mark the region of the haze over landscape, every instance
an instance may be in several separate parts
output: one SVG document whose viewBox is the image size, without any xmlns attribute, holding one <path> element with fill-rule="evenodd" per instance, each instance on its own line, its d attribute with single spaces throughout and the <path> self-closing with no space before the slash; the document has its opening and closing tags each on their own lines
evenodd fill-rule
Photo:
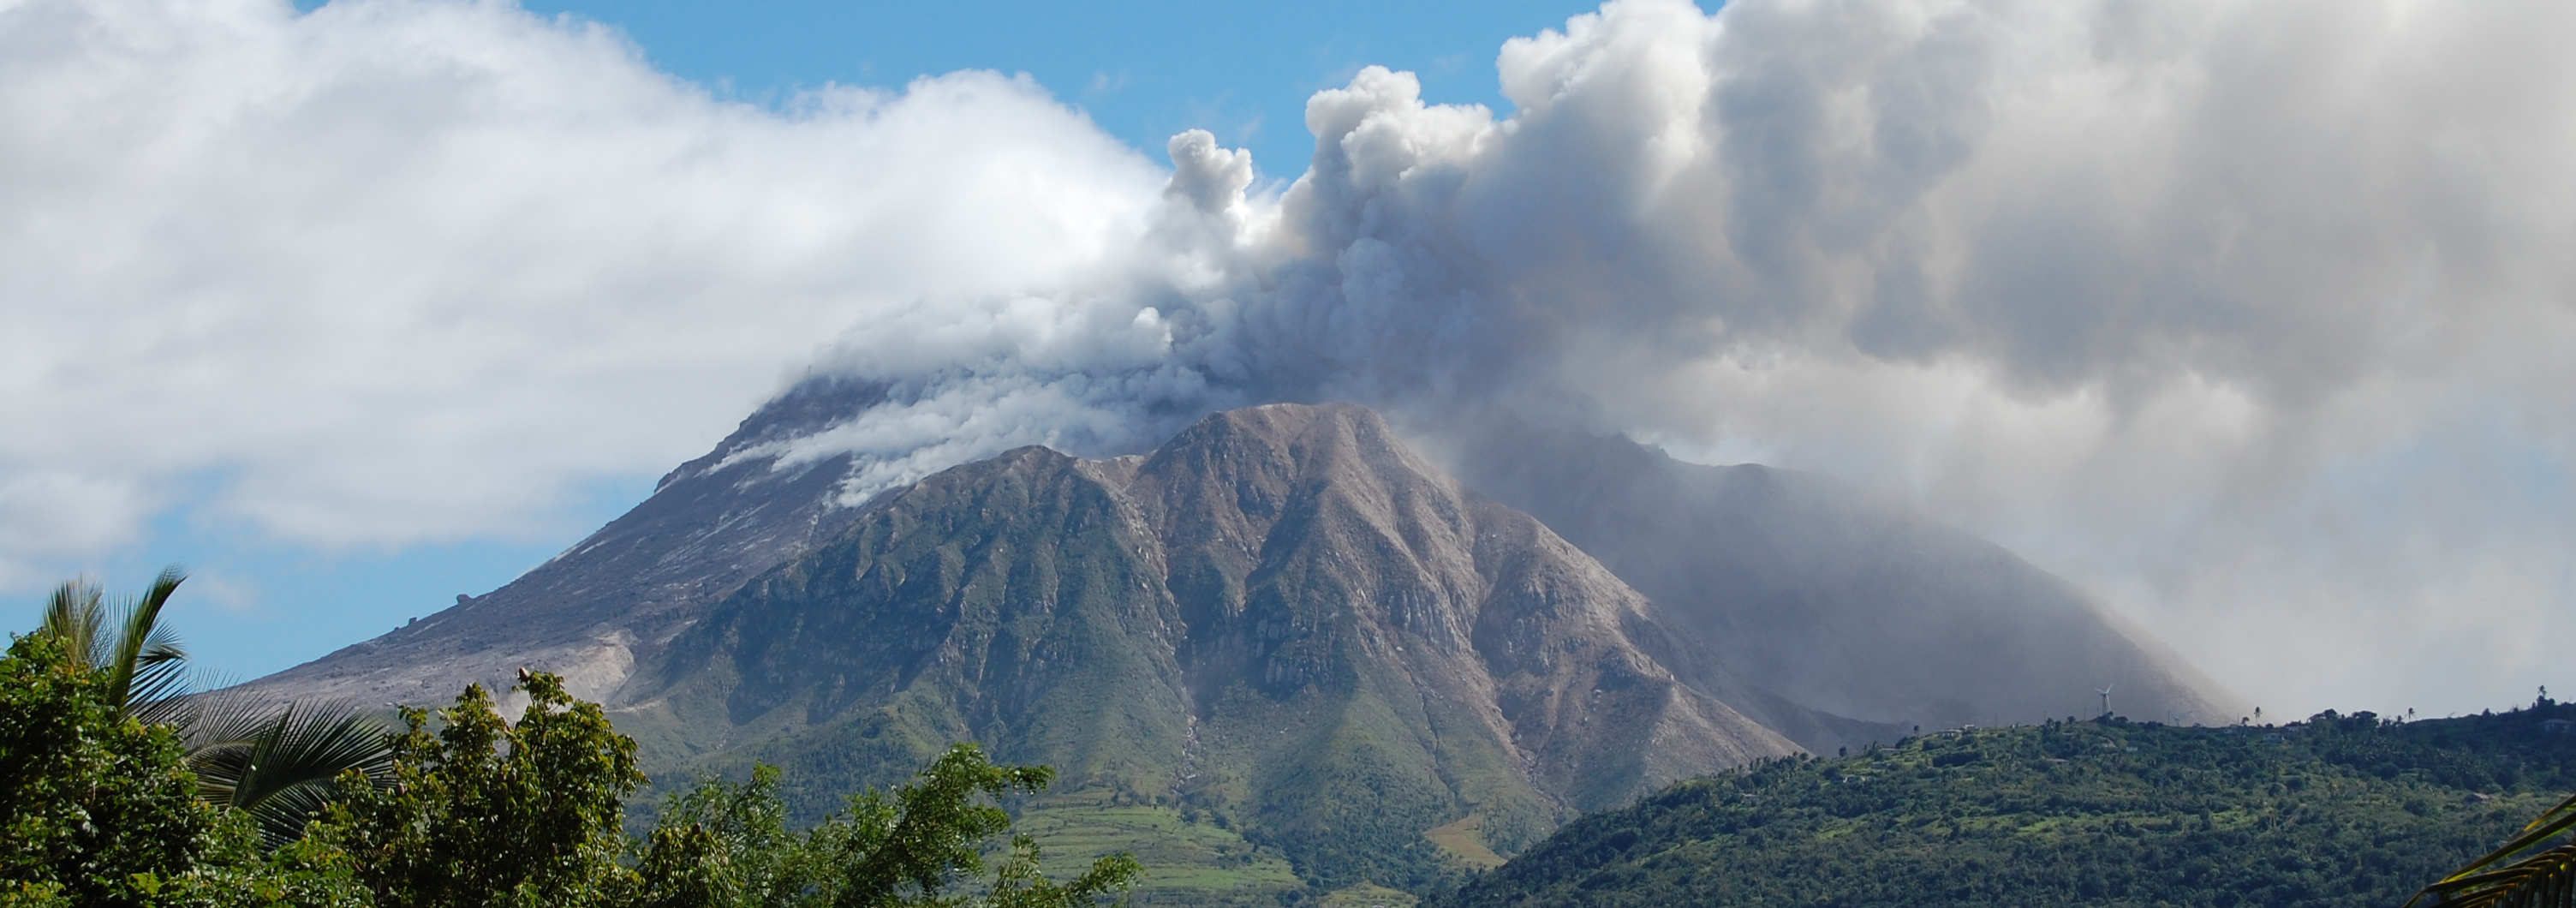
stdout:
<svg viewBox="0 0 2576 908">
<path fill-rule="evenodd" d="M 768 471 L 846 462 L 812 498 L 849 505 L 1027 444 L 1096 460 L 1156 450 L 1212 413 L 1280 401 L 1368 405 L 1482 491 L 1580 536 L 1441 447 L 1494 425 L 1656 444 L 1681 461 L 1800 469 L 1977 533 L 2080 588 L 2239 698 L 2285 716 L 2327 707 L 2462 713 L 2519 702 L 2553 679 L 2576 614 L 2576 288 L 2576 108 L 2566 101 L 2576 11 L 2560 4 L 2272 3 L 1615 3 L 1595 13 L 1522 22 L 1487 61 L 1503 107 L 1453 106 L 1408 72 L 1352 66 L 1302 104 L 1312 159 L 1254 159 L 1294 123 L 1211 122 L 1155 145 L 1086 112 L 1083 87 L 981 70 L 800 87 L 762 104 L 669 75 L 609 20 L 535 15 L 508 3 L 19 0 L 0 9 L 0 588 L 24 615 L 49 585 L 82 570 L 122 584 L 177 547 L 203 554 L 182 624 L 212 663 L 251 676 L 289 667 L 510 580 L 532 557 L 465 589 L 435 570 L 323 603 L 267 596 L 317 565 L 419 552 L 559 549 L 644 497 L 653 477 L 711 450 Z M 738 422 L 787 389 L 839 383 L 881 390 L 833 419 L 719 449 Z M 335 638 L 260 642 L 300 623 L 357 629 Z"/>
</svg>

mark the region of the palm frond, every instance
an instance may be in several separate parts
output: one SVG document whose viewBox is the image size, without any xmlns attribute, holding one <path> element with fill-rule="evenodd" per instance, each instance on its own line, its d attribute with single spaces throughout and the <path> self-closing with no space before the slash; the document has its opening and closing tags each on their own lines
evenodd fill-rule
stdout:
<svg viewBox="0 0 2576 908">
<path fill-rule="evenodd" d="M 191 727 L 191 765 L 199 774 L 201 798 L 246 811 L 259 823 L 263 839 L 273 848 L 299 837 L 307 820 L 338 792 L 337 778 L 351 768 L 380 783 L 391 779 L 393 754 L 387 730 L 373 718 L 343 703 L 297 704 L 261 710 L 248 697 L 217 698 L 200 706 Z"/>
<path fill-rule="evenodd" d="M 159 618 L 170 597 L 185 579 L 185 574 L 177 565 L 163 568 L 149 589 L 124 611 L 123 627 L 115 643 L 113 661 L 109 663 L 109 695 L 121 708 L 130 712 L 138 702 L 150 702 L 136 697 L 134 686 L 140 671 L 175 666 L 187 657 L 174 634 L 159 624 Z M 154 672 L 159 686 L 167 686 L 176 675 L 172 672 Z M 164 689 L 158 692 L 165 698 L 176 692 Z"/>
<path fill-rule="evenodd" d="M 191 752 L 209 748 L 254 741 L 288 704 L 237 686 L 225 686 L 214 690 L 185 697 L 183 740 Z"/>
<path fill-rule="evenodd" d="M 184 663 L 162 663 L 139 669 L 131 680 L 124 706 L 128 715 L 147 725 L 170 725 L 179 727 L 184 734 L 193 717 L 192 692 L 196 686 Z"/>
<path fill-rule="evenodd" d="M 2576 841 L 2515 859 L 2576 827 L 2576 797 L 2571 797 L 2535 818 L 2513 841 L 2462 867 L 2441 881 L 2426 887 L 2406 903 L 2406 908 L 2422 905 L 2456 908 L 2576 908 Z"/>
<path fill-rule="evenodd" d="M 50 596 L 39 632 L 60 642 L 69 657 L 83 669 L 94 669 L 104 664 L 108 657 L 100 631 L 105 622 L 102 589 L 84 580 L 72 580 L 60 584 Z"/>
<path fill-rule="evenodd" d="M 49 600 L 40 632 L 57 638 L 84 668 L 108 673 L 108 693 L 119 710 L 147 724 L 167 724 L 179 729 L 198 779 L 200 799 L 250 813 L 271 848 L 299 838 L 308 819 L 339 793 L 337 778 L 353 768 L 379 784 L 388 784 L 393 772 L 393 744 L 384 725 L 346 703 L 283 704 L 236 688 L 192 695 L 186 652 L 175 633 L 158 620 L 186 575 L 176 564 L 163 570 L 144 594 L 122 607 L 113 639 L 102 590 L 82 579 L 63 583 Z"/>
</svg>

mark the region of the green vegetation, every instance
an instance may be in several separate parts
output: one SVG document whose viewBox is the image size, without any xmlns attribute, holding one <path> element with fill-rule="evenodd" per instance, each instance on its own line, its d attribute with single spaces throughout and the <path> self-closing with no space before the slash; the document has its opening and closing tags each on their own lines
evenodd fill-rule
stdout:
<svg viewBox="0 0 2576 908">
<path fill-rule="evenodd" d="M 1631 807 L 1588 816 L 1441 903 L 1449 906 L 1882 905 L 2398 905 L 2421 886 L 2508 839 L 2576 782 L 2576 735 L 2564 732 L 2576 709 L 2543 700 L 2530 709 L 2458 719 L 2402 722 L 2327 713 L 2284 727 L 2182 728 L 2107 720 L 1931 735 L 1844 758 L 1780 760 L 1674 786 Z"/>
<path fill-rule="evenodd" d="M 184 769 L 184 754 L 171 728 L 146 725 L 117 711 L 107 672 L 79 670 L 54 636 L 40 634 L 17 638 L 0 664 L 0 903 L 112 905 L 135 902 L 135 871 L 192 869 L 220 825 L 220 813 L 195 798 L 195 779 Z"/>
<path fill-rule="evenodd" d="M 1087 855 L 1130 853 L 1140 862 L 1145 874 L 1132 899 L 1139 906 L 1273 906 L 1306 886 L 1283 856 L 1206 822 L 1192 822 L 1184 812 L 1165 806 L 1115 804 L 1095 790 L 1033 800 L 1019 811 L 1019 828 L 1046 841 L 1059 857 L 1048 860 L 1048 870 L 1070 874 Z"/>
<path fill-rule="evenodd" d="M 61 656 L 73 666 L 103 674 L 98 694 L 116 714 L 175 730 L 205 800 L 242 810 L 258 825 L 262 839 L 272 848 L 297 838 L 308 819 L 339 792 L 337 778 L 352 768 L 379 782 L 391 771 L 392 751 L 379 724 L 343 704 L 275 704 L 230 694 L 192 694 L 186 671 L 187 652 L 174 632 L 160 621 L 161 613 L 186 576 L 174 565 L 163 570 L 143 594 L 111 612 L 99 587 L 77 580 L 60 585 L 49 599 L 39 633 L 58 642 Z"/>
<path fill-rule="evenodd" d="M 2576 826 L 2576 796 L 2562 801 L 2528 825 L 2516 839 L 2453 872 L 2450 876 L 2425 888 L 2404 906 L 2410 908 L 2431 898 L 2433 904 L 2463 908 L 2515 908 L 2562 908 L 2576 904 L 2576 842 L 2563 842 L 2554 847 L 2545 847 Z"/>
<path fill-rule="evenodd" d="M 1504 858 L 1493 851 L 1481 838 L 1483 815 L 1472 815 L 1466 818 L 1425 831 L 1424 837 L 1455 859 L 1481 869 L 1490 869 L 1506 862 Z"/>
<path fill-rule="evenodd" d="M 80 635 L 56 630 L 15 637 L 0 667 L 0 908 L 76 906 L 313 906 L 317 908 L 473 908 L 541 905 L 568 908 L 826 908 L 1087 908 L 1130 888 L 1140 868 L 1125 854 L 1101 858 L 1062 884 L 1041 873 L 1041 852 L 996 801 L 1041 793 L 1053 776 L 1045 767 L 994 765 L 973 745 L 955 745 L 897 790 L 866 789 L 812 829 L 790 833 L 773 769 L 737 786 L 713 781 L 669 800 L 660 825 L 640 840 L 622 835 L 623 799 L 643 783 L 632 740 L 614 732 L 599 705 L 573 700 L 554 675 L 522 674 L 530 702 L 515 722 L 504 721 L 483 689 L 471 687 L 447 710 L 405 710 L 406 732 L 390 743 L 390 770 L 381 782 L 352 767 L 329 789 L 336 797 L 292 839 L 263 848 L 254 813 L 227 796 L 208 797 L 177 726 L 133 705 L 137 660 L 72 651 Z M 194 715 L 185 703 L 159 716 Z"/>
</svg>

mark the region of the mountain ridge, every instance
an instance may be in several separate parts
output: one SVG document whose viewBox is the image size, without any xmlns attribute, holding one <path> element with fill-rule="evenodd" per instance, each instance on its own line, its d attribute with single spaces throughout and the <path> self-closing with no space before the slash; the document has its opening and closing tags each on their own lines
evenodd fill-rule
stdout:
<svg viewBox="0 0 2576 908">
<path fill-rule="evenodd" d="M 645 503 L 514 583 L 393 633 L 253 683 L 271 692 L 434 703 L 471 680 L 498 688 L 521 665 L 567 674 L 579 696 L 605 701 L 658 777 L 744 772 L 753 760 L 782 765 L 800 814 L 814 816 L 859 786 L 894 783 L 950 741 L 982 740 L 1004 760 L 1056 764 L 1066 780 L 1029 818 L 1091 849 L 1136 849 L 1173 888 L 1146 902 L 1271 904 L 1294 894 L 1371 883 L 1424 891 L 1522 849 L 1578 813 L 1615 806 L 1668 782 L 1785 754 L 1862 748 L 1931 726 L 2050 716 L 2109 669 L 2131 702 L 2221 711 L 2225 693 L 2072 586 L 1969 534 L 1792 470 L 1689 465 L 1627 440 L 1489 421 L 1397 430 L 1376 412 L 1353 404 L 1274 404 L 1207 415 L 1151 452 L 1089 460 L 1032 445 L 952 468 L 852 505 L 847 487 L 867 464 L 848 454 L 788 462 L 780 452 L 887 398 L 877 386 L 817 381 L 770 402 L 709 453 L 672 471 Z M 2073 660 L 2030 650 L 2026 627 L 2042 627 Z"/>
<path fill-rule="evenodd" d="M 460 596 L 457 603 L 396 630 L 250 682 L 247 686 L 284 696 L 319 697 L 365 703 L 439 704 L 470 682 L 505 691 L 521 666 L 561 673 L 576 696 L 603 700 L 624 682 L 639 649 L 649 652 L 695 620 L 706 605 L 849 523 L 857 509 L 837 506 L 836 493 L 853 460 L 846 455 L 821 459 L 790 470 L 773 470 L 774 459 L 738 456 L 764 444 L 816 431 L 886 398 L 882 385 L 821 379 L 802 383 L 761 407 L 707 454 L 672 469 L 644 501 L 555 557 L 484 596 Z"/>
<path fill-rule="evenodd" d="M 985 740 L 1001 758 L 1058 765 L 1069 793 L 1105 792 L 1109 802 L 1192 809 L 1287 857 L 1303 877 L 1331 887 L 1368 879 L 1424 885 L 1453 863 L 1423 833 L 1472 818 L 1482 844 L 1507 854 L 1580 811 L 1610 806 L 1673 780 L 1798 750 L 1794 744 L 1678 678 L 1630 640 L 1630 633 L 1664 633 L 1650 603 L 1535 520 L 1473 494 L 1404 449 L 1377 415 L 1361 407 L 1276 405 L 1211 416 L 1143 460 L 1085 461 L 1035 446 L 946 471 L 878 502 L 839 538 L 743 587 L 633 677 L 621 722 L 658 745 L 662 761 L 779 762 L 809 810 L 860 784 L 883 784 L 950 740 Z"/>
</svg>

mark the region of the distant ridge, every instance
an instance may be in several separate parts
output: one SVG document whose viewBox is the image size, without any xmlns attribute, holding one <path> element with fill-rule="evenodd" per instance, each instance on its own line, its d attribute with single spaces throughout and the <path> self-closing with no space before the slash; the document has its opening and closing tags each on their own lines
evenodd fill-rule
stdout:
<svg viewBox="0 0 2576 908">
<path fill-rule="evenodd" d="M 2133 717 L 2186 724 L 2230 724 L 2247 711 L 2241 701 L 2078 587 L 1983 539 L 1819 476 L 1757 465 L 1711 466 L 1685 463 L 1624 438 L 1545 429 L 1499 420 L 1447 432 L 1446 458 L 1463 481 L 1537 517 L 1664 608 L 1692 638 L 1715 672 L 1748 691 L 1734 702 L 1821 753 L 1853 742 L 1850 728 L 1799 728 L 1799 717 L 1764 707 L 1778 703 L 1878 723 L 1936 729 L 2090 717 L 2101 711 L 2093 689 L 2113 685 L 2116 711 Z"/>
<path fill-rule="evenodd" d="M 1830 905 L 1863 908 L 1977 908 L 2032 905 L 2292 906 L 2296 908 L 2387 908 L 2514 837 L 2576 785 L 2576 736 L 2565 732 L 2576 708 L 2542 699 L 2528 708 L 2450 719 L 2402 721 L 2328 712 L 2281 726 L 2182 727 L 2108 719 L 1926 735 L 1841 758 L 1782 761 L 1677 785 L 1631 806 L 1584 817 L 1448 898 L 1431 900 L 1436 908 L 1617 908 L 1692 905 Z"/>
</svg>

